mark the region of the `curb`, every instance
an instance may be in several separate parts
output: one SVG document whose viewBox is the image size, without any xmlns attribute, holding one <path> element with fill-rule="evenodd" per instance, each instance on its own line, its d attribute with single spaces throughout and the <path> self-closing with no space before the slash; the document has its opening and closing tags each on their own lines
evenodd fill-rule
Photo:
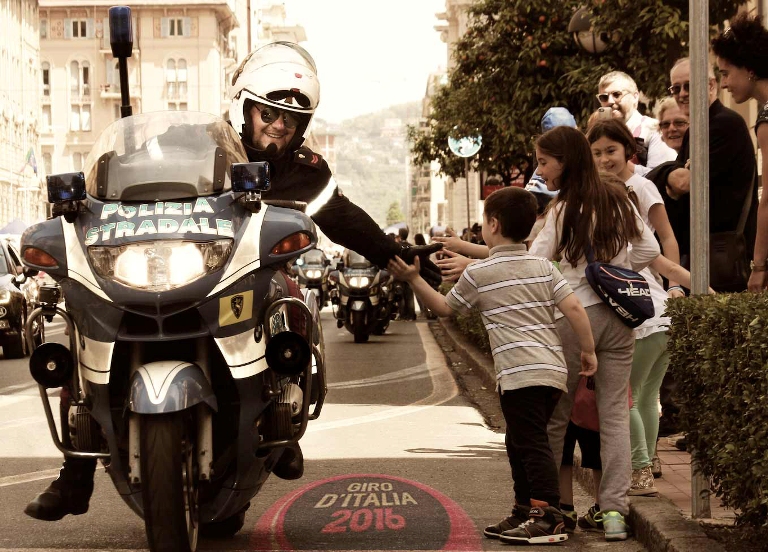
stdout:
<svg viewBox="0 0 768 552">
<path fill-rule="evenodd" d="M 630 509 L 628 520 L 636 539 L 650 552 L 725 552 L 725 548 L 718 542 L 708 537 L 702 527 L 695 521 L 686 519 L 668 498 L 660 497 L 630 497 Z M 495 385 L 495 372 L 492 356 L 481 351 L 458 330 L 451 319 L 442 317 L 437 320 L 447 336 L 453 343 L 455 350 L 463 359 L 480 373 L 486 375 L 489 383 Z M 593 492 L 591 470 L 580 468 L 580 453 L 577 447 L 574 457 L 574 477 L 588 492 Z"/>
</svg>

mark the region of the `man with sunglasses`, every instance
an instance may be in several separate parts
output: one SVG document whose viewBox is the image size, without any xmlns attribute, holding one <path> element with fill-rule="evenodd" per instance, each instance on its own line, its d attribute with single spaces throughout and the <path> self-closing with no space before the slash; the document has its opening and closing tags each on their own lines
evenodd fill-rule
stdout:
<svg viewBox="0 0 768 552">
<path fill-rule="evenodd" d="M 712 66 L 708 75 L 709 119 L 709 177 L 710 233 L 736 231 L 745 200 L 751 187 L 753 200 L 744 233 L 747 243 L 747 250 L 752 251 L 756 226 L 757 189 L 753 184 L 756 163 L 753 144 L 745 121 L 739 114 L 723 105 L 718 99 L 719 88 Z M 689 128 L 685 133 L 680 151 L 675 161 L 662 164 L 646 176 L 655 183 L 665 201 L 665 206 L 680 249 L 681 265 L 689 267 L 690 239 L 690 157 Z M 681 113 L 690 119 L 690 62 L 688 58 L 677 60 L 670 73 L 671 84 L 669 90 L 679 106 Z"/>
<path fill-rule="evenodd" d="M 319 86 L 315 64 L 310 55 L 296 43 L 276 42 L 257 48 L 247 57 L 235 73 L 230 91 L 230 122 L 240 135 L 250 161 L 269 161 L 271 168 L 271 189 L 262 196 L 268 199 L 283 199 L 307 202 L 306 211 L 329 239 L 364 256 L 383 268 L 396 254 L 411 264 L 416 256 L 420 257 L 423 277 L 435 287 L 442 281 L 440 271 L 427 256 L 441 248 L 442 244 L 408 247 L 390 240 L 367 214 L 341 194 L 334 181 L 328 166 L 321 156 L 302 146 L 319 100 Z M 68 514 L 78 515 L 87 512 L 92 491 L 96 460 L 66 458 L 58 479 L 27 505 L 24 513 L 39 520 L 56 521 Z M 284 479 L 299 479 L 303 474 L 303 455 L 298 443 L 284 452 L 272 470 L 275 475 Z M 217 536 L 215 525 L 200 527 L 207 536 Z"/>
<path fill-rule="evenodd" d="M 623 120 L 637 141 L 643 145 L 647 152 L 647 158 L 644 164 L 635 164 L 635 172 L 644 175 L 663 162 L 674 160 L 677 154 L 663 142 L 658 131 L 658 120 L 642 115 L 637 109 L 639 101 L 639 92 L 635 81 L 626 73 L 619 71 L 612 71 L 602 76 L 598 84 L 598 92 L 597 97 L 602 107 L 611 108 L 612 117 Z"/>
</svg>

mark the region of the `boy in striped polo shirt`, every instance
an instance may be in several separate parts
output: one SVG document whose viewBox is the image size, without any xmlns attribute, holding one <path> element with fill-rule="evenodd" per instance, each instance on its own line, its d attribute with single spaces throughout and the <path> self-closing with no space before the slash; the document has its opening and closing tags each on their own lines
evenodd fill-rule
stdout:
<svg viewBox="0 0 768 552">
<path fill-rule="evenodd" d="M 547 424 L 562 393 L 566 391 L 567 372 L 560 338 L 555 325 L 555 306 L 567 318 L 581 342 L 582 375 L 593 375 L 598 368 L 590 324 L 584 309 L 559 271 L 549 260 L 529 255 L 524 243 L 537 217 L 537 202 L 533 194 L 521 188 L 509 187 L 493 192 L 485 201 L 482 231 L 484 240 L 490 249 L 490 256 L 468 266 L 453 289 L 445 296 L 434 290 L 419 275 L 419 264 L 408 265 L 398 257 L 390 261 L 388 268 L 395 277 L 408 282 L 419 299 L 433 312 L 447 317 L 455 311 L 467 314 L 474 306 L 479 310 L 489 336 L 497 377 L 497 388 L 506 423 L 506 446 L 514 482 L 515 504 L 510 516 L 484 530 L 484 535 L 510 543 L 553 543 L 567 540 L 560 507 L 558 471 L 547 437 Z"/>
</svg>

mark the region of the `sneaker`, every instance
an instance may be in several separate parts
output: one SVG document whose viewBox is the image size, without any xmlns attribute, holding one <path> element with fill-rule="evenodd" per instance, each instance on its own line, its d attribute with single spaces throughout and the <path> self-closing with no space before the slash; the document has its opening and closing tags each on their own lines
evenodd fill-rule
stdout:
<svg viewBox="0 0 768 552">
<path fill-rule="evenodd" d="M 661 478 L 663 474 L 662 473 L 662 469 L 660 460 L 657 454 L 653 456 L 652 461 L 651 467 L 653 478 Z"/>
<path fill-rule="evenodd" d="M 590 531 L 603 532 L 603 527 L 602 520 L 597 520 L 596 518 L 598 511 L 593 505 L 584 516 L 579 517 L 577 523 L 578 527 L 585 531 Z"/>
<path fill-rule="evenodd" d="M 515 504 L 511 515 L 494 525 L 487 526 L 483 532 L 486 537 L 496 539 L 505 531 L 513 529 L 526 522 L 529 517 L 530 506 Z"/>
<path fill-rule="evenodd" d="M 529 512 L 530 517 L 526 522 L 511 530 L 504 531 L 499 537 L 502 542 L 512 544 L 539 544 L 558 543 L 568 540 L 562 514 L 559 509 L 549 506 L 542 508 L 538 507 L 532 507 Z"/>
<path fill-rule="evenodd" d="M 596 514 L 595 520 L 602 522 L 606 542 L 607 541 L 622 541 L 627 539 L 629 531 L 629 527 L 626 523 L 623 515 L 616 511 L 601 511 Z"/>
<path fill-rule="evenodd" d="M 644 496 L 657 494 L 658 492 L 654 484 L 654 478 L 652 472 L 652 468 L 650 465 L 641 469 L 632 471 L 632 478 L 630 487 L 627 494 L 630 496 Z"/>
<path fill-rule="evenodd" d="M 572 510 L 561 510 L 563 517 L 564 524 L 566 533 L 574 533 L 577 526 L 577 522 L 578 518 L 577 512 Z"/>
<path fill-rule="evenodd" d="M 686 439 L 685 438 L 685 434 L 683 433 L 679 433 L 668 436 L 666 439 L 667 444 L 670 446 L 675 447 L 678 441 Z"/>
</svg>

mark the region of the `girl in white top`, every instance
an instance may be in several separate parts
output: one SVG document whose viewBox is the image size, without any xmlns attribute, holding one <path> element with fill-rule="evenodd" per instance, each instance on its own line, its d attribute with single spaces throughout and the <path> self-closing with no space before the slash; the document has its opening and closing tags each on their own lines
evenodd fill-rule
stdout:
<svg viewBox="0 0 768 552">
<path fill-rule="evenodd" d="M 630 382 L 634 406 L 630 410 L 630 431 L 632 451 L 632 480 L 628 495 L 648 495 L 657 493 L 652 472 L 652 459 L 655 453 L 659 424 L 657 396 L 669 364 L 667 347 L 669 318 L 664 315 L 667 296 L 656 273 L 647 268 L 640 272 L 649 283 L 656 315 L 634 330 L 636 340 Z M 613 120 L 597 120 L 588 128 L 587 135 L 596 164 L 603 170 L 614 174 L 623 180 L 646 226 L 658 234 L 665 257 L 679 263 L 679 249 L 666 212 L 662 198 L 653 182 L 633 173 L 628 164 L 635 152 L 635 139 L 623 123 Z M 684 296 L 682 288 L 676 282 L 670 281 L 669 296 Z"/>
</svg>

